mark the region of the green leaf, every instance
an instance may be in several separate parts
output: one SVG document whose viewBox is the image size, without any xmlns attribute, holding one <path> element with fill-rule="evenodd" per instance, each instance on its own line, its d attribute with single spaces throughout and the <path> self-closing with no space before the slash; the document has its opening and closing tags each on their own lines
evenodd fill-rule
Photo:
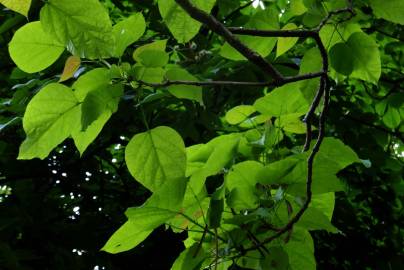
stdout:
<svg viewBox="0 0 404 270">
<path fill-rule="evenodd" d="M 350 77 L 361 79 L 375 84 L 376 85 L 381 75 L 381 62 L 379 50 L 377 45 L 374 39 L 364 33 L 358 32 L 351 35 L 346 44 L 350 48 L 353 64 L 354 69 Z"/>
<path fill-rule="evenodd" d="M 273 116 L 278 117 L 283 115 L 292 114 L 301 115 L 305 114 L 309 106 L 303 95 L 299 89 L 299 83 L 291 83 L 278 88 L 276 88 L 264 97 L 259 99 L 254 103 L 254 107 L 261 113 L 269 116 Z M 289 102 L 285 102 L 286 99 Z"/>
<path fill-rule="evenodd" d="M 330 222 L 332 219 L 333 213 L 335 205 L 335 193 L 333 192 L 328 192 L 330 193 L 317 194 L 312 196 L 312 200 L 309 206 L 317 209 L 323 213 L 328 219 Z"/>
<path fill-rule="evenodd" d="M 322 67 L 322 58 L 319 50 L 317 47 L 313 47 L 305 52 L 305 53 L 300 64 L 299 74 L 305 74 L 310 73 L 317 72 L 321 71 Z M 320 82 L 320 78 L 315 78 L 308 80 L 304 80 L 300 82 L 299 87 L 305 98 L 308 103 L 311 103 L 319 87 Z"/>
<path fill-rule="evenodd" d="M 245 26 L 246 28 L 250 28 L 262 30 L 275 30 L 279 29 L 278 13 L 274 8 L 270 8 L 263 11 L 260 11 L 253 15 L 249 22 Z M 254 50 L 262 56 L 265 57 L 269 55 L 275 46 L 277 39 L 275 38 L 262 37 L 244 36 L 239 37 L 243 44 Z M 220 55 L 228 59 L 238 61 L 243 60 L 247 59 L 236 50 L 227 43 L 225 43 L 222 47 L 220 51 Z"/>
<path fill-rule="evenodd" d="M 209 148 L 214 149 L 210 153 L 206 161 L 199 169 L 195 170 L 191 176 L 190 181 L 190 185 L 195 193 L 199 194 L 203 187 L 207 177 L 217 174 L 219 172 L 233 160 L 235 152 L 239 143 L 240 135 L 236 134 L 230 134 L 217 137 L 211 141 L 207 144 Z"/>
<path fill-rule="evenodd" d="M 134 51 L 133 55 L 133 59 L 138 62 L 140 62 L 143 60 L 138 56 L 145 51 L 149 50 L 156 51 L 156 50 L 160 51 L 165 52 L 166 48 L 167 40 L 158 40 L 153 42 L 139 47 Z"/>
<path fill-rule="evenodd" d="M 404 25 L 404 16 L 403 18 L 404 10 L 404 2 L 401 0 L 391 0 L 387 1 L 379 0 L 370 0 L 370 4 L 372 8 L 374 13 L 377 17 L 382 18 L 389 21 L 403 25 Z"/>
<path fill-rule="evenodd" d="M 138 40 L 144 33 L 146 29 L 146 25 L 144 17 L 141 13 L 137 13 L 121 21 L 114 25 L 112 31 L 115 38 L 115 44 L 114 57 L 121 57 L 128 46 L 132 44 Z"/>
<path fill-rule="evenodd" d="M 198 86 L 186 85 L 172 85 L 168 87 L 168 91 L 173 95 L 178 98 L 193 100 L 198 102 L 202 105 L 203 104 L 202 91 L 202 87 Z M 170 69 L 166 73 L 166 78 L 169 80 L 179 80 L 194 81 L 198 81 L 198 79 L 189 73 L 184 69 L 178 67 Z"/>
<path fill-rule="evenodd" d="M 108 85 L 107 87 L 98 89 L 89 93 L 84 100 L 82 104 L 82 118 L 81 116 L 82 130 L 84 131 L 95 121 L 108 110 L 111 114 L 117 111 L 120 98 L 123 94 L 123 86 L 120 84 L 112 86 Z"/>
<path fill-rule="evenodd" d="M 0 4 L 1 4 L 8 8 L 25 16 L 26 17 L 28 17 L 28 13 L 31 5 L 31 0 L 0 0 Z"/>
<path fill-rule="evenodd" d="M 44 70 L 56 61 L 64 51 L 64 45 L 56 41 L 50 36 L 44 32 L 40 22 L 33 22 L 25 25 L 16 31 L 9 45 L 9 52 L 12 59 L 21 70 L 28 73 L 33 73 Z"/>
<path fill-rule="evenodd" d="M 162 68 L 160 67 L 156 68 L 144 67 L 144 66 L 140 64 L 136 64 L 133 69 L 134 75 L 136 79 L 137 80 L 142 81 L 148 83 L 160 83 L 164 81 L 166 71 Z"/>
<path fill-rule="evenodd" d="M 186 161 L 185 146 L 180 135 L 174 130 L 168 127 L 162 126 L 143 133 L 135 135 L 126 148 L 125 155 L 126 163 L 130 172 L 136 180 L 152 191 L 156 190 L 168 180 L 185 177 Z"/>
<path fill-rule="evenodd" d="M 261 163 L 254 161 L 246 161 L 237 164 L 232 167 L 226 178 L 226 185 L 230 192 L 231 196 L 234 200 L 231 206 L 237 210 L 249 209 L 253 209 L 257 206 L 258 198 L 256 192 L 256 184 L 259 182 L 257 177 L 258 173 L 263 167 Z"/>
<path fill-rule="evenodd" d="M 202 248 L 201 249 L 199 245 L 200 244 L 196 243 L 189 248 L 185 249 L 175 261 L 172 267 L 171 266 L 171 270 L 197 270 L 204 260 L 209 257 L 209 254 L 206 254 Z"/>
<path fill-rule="evenodd" d="M 331 48 L 329 53 L 330 57 L 331 66 L 338 72 L 346 76 L 350 75 L 353 72 L 354 68 L 354 55 L 352 55 L 352 52 L 350 47 L 345 43 L 340 42 L 342 43 L 337 43 Z"/>
<path fill-rule="evenodd" d="M 305 134 L 306 132 L 306 126 L 302 121 L 300 118 L 300 113 L 296 114 L 290 114 L 281 116 L 277 118 L 274 124 L 276 127 L 280 127 L 283 131 L 299 134 Z"/>
<path fill-rule="evenodd" d="M 96 68 L 86 73 L 79 77 L 77 81 L 73 84 L 72 88 L 75 90 L 75 94 L 77 98 L 80 102 L 84 102 L 85 99 L 88 94 L 93 91 L 96 91 L 101 88 L 108 88 L 111 84 L 110 71 L 105 68 Z"/>
<path fill-rule="evenodd" d="M 384 124 L 389 128 L 394 129 L 400 126 L 401 122 L 401 118 L 399 110 L 393 107 L 389 106 L 388 107 L 388 108 L 382 119 Z"/>
<path fill-rule="evenodd" d="M 72 137 L 76 146 L 80 153 L 82 155 L 90 144 L 95 140 L 100 133 L 104 126 L 108 121 L 110 118 L 112 114 L 112 112 L 108 110 L 109 111 L 103 111 L 105 112 L 101 115 L 87 127 L 85 131 L 82 131 L 81 127 L 75 131 L 72 132 Z M 81 119 L 77 119 L 78 122 Z"/>
<path fill-rule="evenodd" d="M 173 0 L 158 0 L 158 7 L 163 20 L 176 40 L 181 43 L 187 42 L 193 38 L 199 31 L 202 24 L 192 18 Z M 215 4 L 216 0 L 192 0 L 191 2 L 197 7 L 202 10 L 209 13 Z"/>
<path fill-rule="evenodd" d="M 114 87 L 111 85 L 110 72 L 108 69 L 102 68 L 98 68 L 90 71 L 79 77 L 79 79 L 73 84 L 74 94 L 81 103 L 84 103 L 88 95 L 93 96 L 92 92 L 102 91 L 113 91 Z M 80 153 L 83 154 L 87 147 L 93 142 L 116 109 L 114 104 L 119 102 L 118 98 L 112 100 L 112 109 L 101 111 L 103 110 L 98 110 L 98 118 L 94 116 L 94 120 L 83 132 L 81 124 L 79 129 L 71 133 L 76 146 Z M 114 93 L 120 92 L 120 86 L 115 86 L 116 88 Z M 77 121 L 82 122 L 83 111 Z M 84 108 L 84 113 L 86 113 L 87 108 Z M 91 105 L 87 109 L 92 110 Z"/>
<path fill-rule="evenodd" d="M 105 57 L 109 57 L 113 54 L 115 45 L 114 36 L 112 32 L 112 24 L 107 11 L 98 0 L 49 0 L 41 10 L 40 15 L 40 19 L 44 30 L 61 43 L 66 45 L 68 50 L 73 54 L 82 58 L 95 59 Z"/>
<path fill-rule="evenodd" d="M 253 106 L 249 105 L 241 105 L 233 108 L 229 111 L 227 112 L 225 117 L 227 122 L 232 125 L 236 125 L 239 124 L 244 121 L 252 114 L 256 112 L 256 110 Z"/>
<path fill-rule="evenodd" d="M 169 55 L 165 52 L 164 51 L 147 49 L 140 52 L 137 56 L 137 57 L 142 65 L 146 67 L 156 68 L 157 67 L 163 67 L 168 63 L 169 59 Z"/>
<path fill-rule="evenodd" d="M 315 208 L 311 207 L 309 207 L 304 213 L 300 220 L 299 221 L 296 225 L 306 229 L 310 231 L 313 230 L 325 230 L 332 233 L 337 233 L 338 231 L 331 223 L 327 216 L 319 210 Z"/>
<path fill-rule="evenodd" d="M 23 126 L 27 137 L 20 147 L 18 159 L 31 159 L 36 157 L 43 159 L 49 155 L 50 151 L 70 136 L 72 130 L 76 130 L 78 127 L 77 119 L 80 119 L 80 111 L 79 102 L 70 88 L 60 84 L 53 83 L 46 86 L 37 94 L 33 98 L 28 105 L 23 120 Z"/>
<path fill-rule="evenodd" d="M 260 261 L 261 269 L 264 270 L 288 270 L 289 268 L 289 260 L 288 255 L 282 247 L 275 246 L 268 249 L 268 254 Z"/>
<path fill-rule="evenodd" d="M 313 183 L 312 188 L 313 194 L 319 194 L 343 190 L 343 187 L 336 175 L 342 169 L 355 162 L 360 162 L 360 160 L 353 150 L 335 138 L 325 138 L 314 162 L 313 179 Z M 258 181 L 263 184 L 289 184 L 288 193 L 304 196 L 306 192 L 307 162 L 307 153 L 303 153 L 288 157 L 279 161 L 271 163 L 263 168 L 258 174 Z"/>
<path fill-rule="evenodd" d="M 330 24 L 327 24 L 321 29 L 320 34 L 321 39 L 327 50 L 331 49 L 336 43 L 344 42 L 347 41 L 352 34 L 358 32 L 362 32 L 360 25 L 354 23 L 346 22 L 347 23 L 342 23 L 334 25 Z"/>
<path fill-rule="evenodd" d="M 295 37 L 287 38 L 280 38 L 282 37 L 278 38 L 277 46 L 277 50 L 276 55 L 278 57 L 290 50 L 297 42 L 299 38 Z M 284 30 L 292 30 L 297 29 L 297 26 L 296 25 L 292 23 L 288 23 L 281 29 Z"/>
<path fill-rule="evenodd" d="M 293 231 L 292 236 L 289 242 L 284 246 L 284 250 L 288 253 L 290 268 L 292 270 L 316 270 L 316 263 L 314 255 L 314 247 L 313 240 L 309 232 L 296 226 Z"/>
<path fill-rule="evenodd" d="M 144 33 L 146 29 L 146 23 L 144 18 L 141 13 L 137 13 L 119 22 L 113 26 L 112 30 L 115 40 L 115 47 L 114 51 L 113 56 L 117 57 L 121 57 L 128 46 L 129 46 L 138 40 Z"/>
<path fill-rule="evenodd" d="M 173 178 L 162 184 L 142 206 L 130 208 L 125 213 L 129 220 L 119 229 L 113 234 L 102 249 L 110 253 L 117 253 L 129 250 L 135 247 L 143 241 L 154 229 L 178 215 L 179 211 L 184 195 L 186 184 L 186 178 Z"/>
</svg>

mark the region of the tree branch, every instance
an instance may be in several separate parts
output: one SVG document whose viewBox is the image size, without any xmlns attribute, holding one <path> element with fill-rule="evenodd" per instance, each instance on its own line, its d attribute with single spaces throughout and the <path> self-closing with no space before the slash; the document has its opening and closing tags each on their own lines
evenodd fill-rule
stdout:
<svg viewBox="0 0 404 270">
<path fill-rule="evenodd" d="M 234 35 L 220 22 L 214 17 L 210 15 L 196 7 L 188 0 L 175 0 L 177 4 L 181 6 L 192 18 L 204 24 L 209 27 L 212 31 L 221 36 L 234 48 L 239 52 L 251 62 L 258 66 L 264 71 L 273 77 L 276 84 L 282 83 L 283 79 L 282 74 L 278 71 L 269 63 L 261 56 L 256 52 L 246 46 Z"/>
</svg>

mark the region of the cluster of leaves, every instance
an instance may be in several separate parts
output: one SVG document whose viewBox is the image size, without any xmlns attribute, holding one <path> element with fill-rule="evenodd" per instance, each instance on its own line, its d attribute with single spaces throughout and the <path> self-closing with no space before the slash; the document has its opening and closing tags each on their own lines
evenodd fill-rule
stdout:
<svg viewBox="0 0 404 270">
<path fill-rule="evenodd" d="M 271 75 L 258 67 L 229 41 L 213 34 L 215 26 L 205 25 L 191 16 L 179 3 L 188 1 L 163 0 L 137 6 L 126 5 L 138 12 L 116 18 L 97 0 L 50 0 L 35 7 L 40 18 L 23 25 L 14 33 L 9 45 L 9 55 L 17 66 L 9 78 L 30 80 L 18 88 L 4 108 L 12 117 L 6 116 L 0 130 L 8 130 L 19 123 L 19 116 L 24 112 L 22 124 L 26 137 L 19 150 L 18 160 L 44 159 L 67 139 L 71 137 L 79 153 L 85 157 L 94 140 L 107 137 L 101 130 L 115 120 L 121 136 L 132 136 L 124 151 L 113 158 L 120 166 L 111 168 L 117 173 L 126 167 L 131 176 L 152 194 L 147 199 L 139 200 L 141 206 L 128 208 L 126 212 L 127 221 L 113 234 L 102 249 L 110 253 L 127 251 L 139 245 L 156 229 L 163 225 L 177 233 L 186 233 L 185 248 L 170 269 L 317 269 L 311 232 L 321 230 L 333 233 L 344 232 L 343 223 L 338 222 L 338 229 L 331 223 L 335 202 L 335 192 L 344 191 L 356 198 L 336 175 L 348 166 L 357 173 L 341 173 L 346 181 L 359 175 L 365 179 L 367 175 L 390 177 L 396 197 L 396 203 L 401 210 L 402 185 L 402 144 L 404 96 L 401 89 L 403 57 L 402 44 L 399 34 L 383 35 L 398 24 L 404 24 L 401 14 L 404 8 L 400 0 L 386 4 L 378 0 L 352 2 L 338 1 L 291 1 L 263 2 L 256 9 L 253 1 L 195 0 L 191 3 L 201 11 L 213 14 L 228 26 L 242 26 L 256 30 L 283 32 L 308 29 L 318 35 L 327 55 L 311 40 L 297 36 L 275 37 L 240 36 L 240 41 L 271 63 L 288 78 L 320 73 L 329 57 L 330 67 L 325 73 L 275 87 Z M 311 109 L 322 87 L 319 76 L 329 75 L 332 94 L 329 127 L 326 138 L 321 123 L 312 130 L 301 119 Z M 27 17 L 30 1 L 0 1 L 5 6 Z M 362 132 L 349 130 L 359 123 L 375 130 L 364 144 Z M 311 132 L 319 132 L 321 145 L 312 165 L 308 164 L 318 144 L 311 143 Z M 388 160 L 377 160 L 372 151 L 387 152 Z M 10 17 L 9 24 L 22 24 L 21 17 Z M 37 87 L 37 92 L 25 107 L 26 100 Z M 355 122 L 349 128 L 344 121 Z M 357 154 L 342 141 L 353 147 Z M 323 108 L 329 103 L 326 97 Z M 383 37 L 375 35 L 379 30 Z"/>
</svg>

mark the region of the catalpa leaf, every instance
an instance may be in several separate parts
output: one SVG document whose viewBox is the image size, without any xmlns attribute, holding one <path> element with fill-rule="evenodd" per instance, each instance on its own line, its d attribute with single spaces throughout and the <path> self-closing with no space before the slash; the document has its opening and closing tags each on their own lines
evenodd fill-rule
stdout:
<svg viewBox="0 0 404 270">
<path fill-rule="evenodd" d="M 187 42 L 190 40 L 198 33 L 201 26 L 201 23 L 197 21 L 190 17 L 186 11 L 173 0 L 158 0 L 158 7 L 163 20 L 174 37 L 178 42 L 183 43 Z M 206 12 L 210 12 L 214 5 L 217 0 L 192 0 L 191 2 L 197 7 L 202 10 Z"/>
<path fill-rule="evenodd" d="M 25 16 L 26 17 L 28 17 L 28 13 L 31 5 L 31 0 L 0 0 L 0 4 L 1 4 L 12 10 L 21 14 Z"/>
<path fill-rule="evenodd" d="M 127 47 L 137 41 L 144 33 L 146 28 L 146 24 L 143 16 L 141 13 L 137 13 L 119 22 L 113 26 L 113 33 L 115 38 L 115 42 L 114 57 L 118 57 L 122 56 Z"/>
<path fill-rule="evenodd" d="M 77 120 L 80 119 L 80 106 L 79 102 L 71 89 L 61 84 L 52 83 L 46 86 L 37 94 L 34 97 L 28 105 L 23 120 L 23 126 L 27 137 L 20 147 L 18 159 L 27 159 L 38 158 L 43 159 L 49 155 L 50 151 L 70 136 L 72 130 L 76 130 L 78 126 Z"/>
<path fill-rule="evenodd" d="M 167 181 L 156 191 L 153 194 L 142 206 L 130 208 L 125 213 L 128 219 L 128 221 L 119 229 L 114 233 L 102 249 L 110 253 L 117 253 L 129 250 L 135 247 L 139 244 L 156 228 L 179 214 L 179 210 L 183 200 L 186 184 L 186 178 L 175 178 Z"/>
<path fill-rule="evenodd" d="M 174 130 L 168 127 L 161 126 L 140 134 L 135 135 L 126 147 L 125 156 L 126 163 L 131 174 L 136 180 L 152 191 L 156 190 L 167 181 L 171 179 L 182 178 L 185 176 L 186 162 L 186 155 L 184 143 L 180 135 Z"/>
<path fill-rule="evenodd" d="M 28 73 L 33 73 L 41 71 L 45 69 L 54 63 L 58 59 L 65 49 L 64 44 L 57 41 L 51 37 L 51 36 L 44 32 L 40 22 L 33 22 L 25 25 L 16 31 L 9 45 L 9 52 L 12 59 L 21 70 Z"/>
<path fill-rule="evenodd" d="M 98 0 L 49 0 L 41 10 L 40 15 L 40 20 L 45 31 L 58 41 L 66 46 L 69 51 L 74 55 L 80 56 L 82 58 L 94 59 L 106 57 L 110 57 L 113 51 L 115 43 L 114 36 L 112 30 L 112 24 L 107 11 Z"/>
</svg>

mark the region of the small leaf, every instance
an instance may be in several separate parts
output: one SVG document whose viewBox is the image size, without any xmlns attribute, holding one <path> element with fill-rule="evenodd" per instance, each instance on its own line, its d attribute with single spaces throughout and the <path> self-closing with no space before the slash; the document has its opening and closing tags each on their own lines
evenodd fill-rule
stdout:
<svg viewBox="0 0 404 270">
<path fill-rule="evenodd" d="M 119 22 L 114 26 L 112 31 L 115 38 L 115 44 L 114 57 L 118 57 L 122 56 L 126 48 L 130 45 L 137 41 L 144 33 L 146 28 L 146 24 L 143 16 L 141 13 L 137 13 Z"/>
<path fill-rule="evenodd" d="M 28 17 L 28 13 L 31 5 L 31 0 L 0 0 L 0 4 L 1 4 L 12 10 L 21 14 L 25 16 L 26 17 Z"/>
<path fill-rule="evenodd" d="M 129 250 L 135 247 L 143 241 L 154 229 L 178 215 L 184 196 L 186 184 L 186 178 L 178 178 L 174 179 L 171 179 L 162 184 L 142 206 L 129 208 L 125 213 L 129 220 L 119 229 L 113 234 L 102 249 L 110 253 L 117 253 Z"/>
<path fill-rule="evenodd" d="M 168 87 L 168 91 L 173 95 L 178 98 L 188 99 L 196 101 L 203 105 L 202 92 L 202 87 L 198 86 L 186 85 L 172 85 Z M 166 78 L 170 80 L 182 80 L 193 81 L 197 81 L 199 80 L 184 69 L 177 67 L 171 69 L 166 72 Z"/>
<path fill-rule="evenodd" d="M 246 161 L 234 165 L 228 174 L 226 178 L 226 185 L 229 190 L 232 194 L 232 198 L 236 197 L 236 199 L 231 207 L 235 208 L 236 210 L 251 209 L 255 208 L 257 206 L 258 198 L 256 192 L 256 184 L 259 182 L 257 177 L 258 173 L 263 167 L 261 163 L 254 161 Z"/>
<path fill-rule="evenodd" d="M 134 51 L 133 55 L 133 59 L 138 62 L 140 62 L 143 60 L 138 56 L 142 53 L 147 50 L 151 50 L 153 51 L 157 50 L 160 51 L 165 52 L 166 48 L 167 40 L 158 40 L 153 42 L 139 47 Z"/>
<path fill-rule="evenodd" d="M 259 112 L 268 116 L 273 116 L 278 117 L 283 115 L 292 114 L 301 115 L 305 114 L 309 106 L 308 102 L 304 98 L 299 88 L 299 83 L 291 83 L 284 86 L 272 90 L 269 94 L 264 97 L 257 100 L 254 104 L 254 106 Z"/>
<path fill-rule="evenodd" d="M 161 126 L 143 133 L 138 134 L 134 136 L 127 146 L 125 152 L 125 157 L 126 163 L 130 172 L 136 180 L 152 191 L 156 190 L 167 181 L 171 179 L 181 178 L 185 176 L 186 162 L 185 146 L 181 136 L 174 130 L 168 127 Z"/>
<path fill-rule="evenodd" d="M 111 114 L 117 111 L 120 98 L 123 94 L 123 89 L 122 85 L 116 85 L 112 86 L 108 85 L 107 87 L 97 89 L 97 90 L 89 92 L 82 104 L 82 118 L 81 116 L 82 130 L 84 131 L 95 121 L 108 110 Z"/>
<path fill-rule="evenodd" d="M 174 37 L 178 42 L 183 43 L 187 42 L 190 40 L 198 33 L 201 26 L 201 23 L 197 21 L 190 17 L 186 11 L 173 0 L 159 0 L 158 5 L 159 11 L 165 23 Z M 216 0 L 193 0 L 192 3 L 194 5 L 198 8 L 204 11 L 209 13 L 215 4 Z"/>
<path fill-rule="evenodd" d="M 64 69 L 60 79 L 59 82 L 63 82 L 73 77 L 75 73 L 78 69 L 80 67 L 81 61 L 79 57 L 75 56 L 71 56 L 66 60 Z"/>
<path fill-rule="evenodd" d="M 278 14 L 274 9 L 266 9 L 266 10 L 257 12 L 256 14 L 252 16 L 250 20 L 245 26 L 246 28 L 250 28 L 262 30 L 275 30 L 279 29 Z M 277 39 L 275 38 L 261 37 L 245 36 L 241 36 L 240 41 L 247 46 L 253 49 L 262 56 L 265 57 L 269 55 L 275 46 Z M 226 58 L 231 60 L 238 61 L 246 60 L 246 58 L 230 45 L 226 42 L 222 47 L 220 51 L 220 55 Z"/>
<path fill-rule="evenodd" d="M 239 124 L 244 121 L 252 114 L 256 112 L 256 110 L 253 106 L 249 105 L 241 105 L 231 109 L 231 110 L 227 112 L 225 117 L 227 122 L 232 125 L 236 125 Z"/>
<path fill-rule="evenodd" d="M 384 124 L 389 128 L 394 129 L 401 125 L 401 118 L 399 110 L 393 107 L 389 106 L 388 107 L 388 108 L 382 119 Z"/>
<path fill-rule="evenodd" d="M 156 50 L 148 49 L 140 52 L 137 56 L 137 57 L 142 65 L 146 67 L 156 68 L 157 67 L 161 67 L 165 66 L 168 62 L 169 58 L 169 55 L 165 52 L 160 50 Z"/>
<path fill-rule="evenodd" d="M 134 75 L 136 79 L 136 80 L 141 81 L 148 83 L 160 83 L 164 81 L 165 71 L 163 68 L 159 67 L 156 68 L 146 67 L 140 64 L 136 64 L 133 69 Z"/>
<path fill-rule="evenodd" d="M 277 49 L 276 56 L 278 57 L 290 50 L 297 42 L 299 38 L 295 37 L 291 37 L 285 38 L 279 37 L 277 43 Z M 291 23 L 289 23 L 282 28 L 282 30 L 292 30 L 297 29 L 297 26 L 295 24 Z"/>
<path fill-rule="evenodd" d="M 209 257 L 209 255 L 204 252 L 203 248 L 200 247 L 198 243 L 196 243 L 192 246 L 184 250 L 176 260 L 171 268 L 171 270 L 191 270 L 198 269 L 198 268 L 205 259 Z"/>
<path fill-rule="evenodd" d="M 9 45 L 9 52 L 12 59 L 22 71 L 29 73 L 35 73 L 44 70 L 56 61 L 64 51 L 64 45 L 54 39 L 43 31 L 42 26 L 40 22 L 33 22 L 25 25 L 16 31 Z"/>
</svg>

